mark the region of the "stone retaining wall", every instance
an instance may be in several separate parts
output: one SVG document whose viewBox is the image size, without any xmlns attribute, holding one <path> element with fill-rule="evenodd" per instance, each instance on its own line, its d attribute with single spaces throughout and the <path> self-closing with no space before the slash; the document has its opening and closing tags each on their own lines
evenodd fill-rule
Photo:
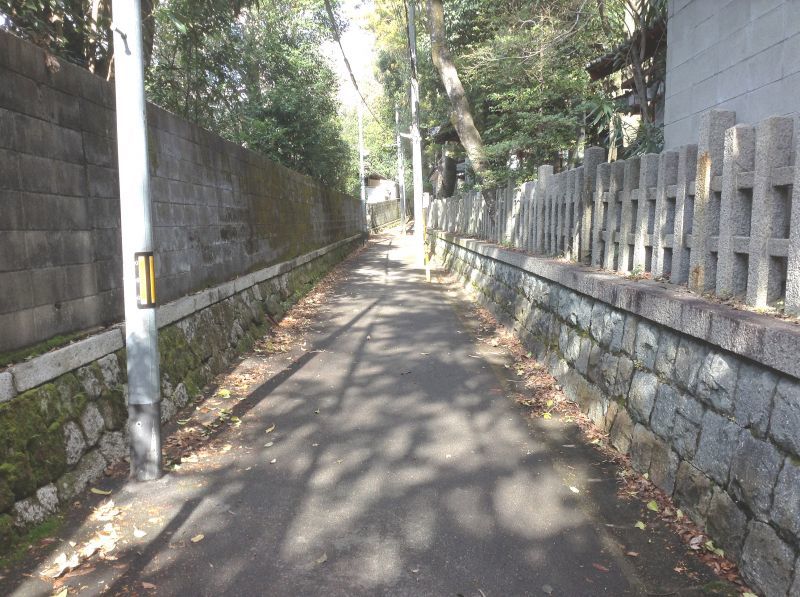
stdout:
<svg viewBox="0 0 800 597">
<path fill-rule="evenodd" d="M 0 549 L 28 525 L 41 522 L 79 494 L 110 465 L 128 455 L 125 354 L 121 327 L 115 328 L 0 372 Z M 162 422 L 168 421 L 217 374 L 229 366 L 238 354 L 250 348 L 255 340 L 263 335 L 269 325 L 267 315 L 280 319 L 288 306 L 310 289 L 317 280 L 364 239 L 359 235 L 160 307 L 158 313 L 162 384 Z"/>
<path fill-rule="evenodd" d="M 747 581 L 768 596 L 800 595 L 800 560 L 800 383 L 798 379 L 800 330 L 797 326 L 723 307 L 647 281 L 636 282 L 587 268 L 512 252 L 476 240 L 466 240 L 433 230 L 429 236 L 434 254 L 477 294 L 479 300 L 510 326 L 562 384 L 565 392 L 599 426 L 608 432 L 613 447 L 630 456 L 632 465 L 672 497 L 739 564 Z M 773 354 L 784 354 L 783 360 L 773 359 Z"/>
</svg>

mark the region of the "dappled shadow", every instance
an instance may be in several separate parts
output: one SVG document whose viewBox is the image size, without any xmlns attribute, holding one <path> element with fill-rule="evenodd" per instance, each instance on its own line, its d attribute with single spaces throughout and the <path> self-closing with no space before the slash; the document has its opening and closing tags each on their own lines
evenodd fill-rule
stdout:
<svg viewBox="0 0 800 597">
<path fill-rule="evenodd" d="M 578 455 L 561 425 L 543 426 L 535 436 L 502 391 L 498 373 L 477 350 L 442 289 L 425 283 L 420 271 L 409 267 L 406 252 L 390 238 L 360 255 L 348 268 L 348 278 L 320 311 L 312 326 L 307 351 L 273 375 L 234 408 L 243 425 L 221 433 L 232 449 L 209 462 L 187 465 L 155 484 L 129 484 L 114 497 L 159 519 L 143 542 L 121 546 L 116 565 L 98 563 L 96 570 L 68 582 L 85 588 L 81 594 L 143 592 L 142 581 L 154 584 L 159 594 L 370 595 L 529 595 L 550 589 L 557 595 L 637 595 L 640 587 L 598 524 L 565 482 L 565 469 L 578 480 L 602 481 L 613 494 L 613 478 Z M 42 585 L 29 579 L 17 588 L 32 595 Z M 283 354 L 266 359 L 280 366 Z"/>
</svg>

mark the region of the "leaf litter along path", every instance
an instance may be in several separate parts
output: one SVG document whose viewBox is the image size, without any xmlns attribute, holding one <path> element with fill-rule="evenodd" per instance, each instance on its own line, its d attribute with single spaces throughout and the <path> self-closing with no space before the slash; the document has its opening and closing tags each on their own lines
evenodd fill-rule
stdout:
<svg viewBox="0 0 800 597">
<path fill-rule="evenodd" d="M 166 458 L 175 464 L 162 480 L 147 484 L 126 483 L 122 470 L 95 485 L 112 495 L 84 494 L 61 534 L 40 548 L 30 565 L 1 573 L 0 593 L 24 595 L 78 594 L 243 595 L 580 595 L 698 594 L 714 577 L 641 502 L 619 500 L 615 465 L 583 441 L 577 428 L 558 413 L 533 419 L 514 401 L 512 361 L 504 351 L 476 343 L 482 320 L 447 285 L 426 283 L 423 272 L 411 266 L 410 238 L 386 235 L 340 266 L 316 291 L 304 299 L 207 397 L 179 415 L 178 427 L 165 442 Z M 90 553 L 54 581 L 39 574 L 55 564 L 72 564 L 75 552 Z"/>
</svg>

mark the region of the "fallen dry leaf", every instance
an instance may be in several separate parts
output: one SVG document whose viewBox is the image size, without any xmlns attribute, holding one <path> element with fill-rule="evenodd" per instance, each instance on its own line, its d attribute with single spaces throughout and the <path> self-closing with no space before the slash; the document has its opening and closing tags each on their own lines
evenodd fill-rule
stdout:
<svg viewBox="0 0 800 597">
<path fill-rule="evenodd" d="M 55 579 L 60 577 L 66 572 L 76 567 L 80 564 L 80 561 L 77 553 L 72 553 L 69 557 L 62 551 L 56 558 L 51 567 L 47 569 L 43 572 L 43 576 Z"/>
</svg>

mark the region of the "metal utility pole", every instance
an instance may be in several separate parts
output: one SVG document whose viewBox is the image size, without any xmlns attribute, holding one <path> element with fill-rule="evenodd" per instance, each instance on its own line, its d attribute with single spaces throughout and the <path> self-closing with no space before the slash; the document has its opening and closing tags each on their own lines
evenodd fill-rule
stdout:
<svg viewBox="0 0 800 597">
<path fill-rule="evenodd" d="M 367 221 L 366 198 L 365 164 L 365 154 L 363 134 L 363 127 L 362 104 L 358 103 L 358 110 L 359 144 L 359 167 L 361 184 L 360 185 L 360 194 L 362 205 L 362 212 L 365 224 L 365 230 L 369 228 L 369 224 Z"/>
<path fill-rule="evenodd" d="M 414 242 L 417 262 L 421 267 L 424 263 L 424 241 L 423 196 L 422 152 L 419 122 L 419 87 L 417 71 L 417 58 L 415 16 L 415 1 L 411 0 L 408 4 L 408 36 L 411 73 L 410 92 L 411 114 L 411 129 L 414 207 Z"/>
<path fill-rule="evenodd" d="M 399 109 L 395 106 L 396 135 L 397 155 L 397 162 L 398 190 L 400 195 L 401 205 L 401 219 L 404 235 L 406 231 L 406 200 L 405 177 L 405 172 L 402 145 L 402 140 L 399 125 Z"/>
<path fill-rule="evenodd" d="M 128 386 L 128 422 L 131 444 L 130 476 L 141 481 L 157 479 L 161 474 L 160 392 L 158 337 L 156 321 L 155 266 L 153 249 L 147 143 L 146 110 L 144 94 L 144 76 L 140 0 L 128 0 L 114 3 L 113 18 L 116 103 L 124 300 Z"/>
</svg>

